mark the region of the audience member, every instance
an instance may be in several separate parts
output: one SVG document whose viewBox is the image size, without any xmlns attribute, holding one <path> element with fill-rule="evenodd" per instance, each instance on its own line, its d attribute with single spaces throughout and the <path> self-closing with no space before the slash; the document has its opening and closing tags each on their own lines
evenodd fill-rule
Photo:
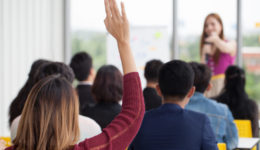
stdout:
<svg viewBox="0 0 260 150">
<path fill-rule="evenodd" d="M 91 87 L 95 77 L 95 72 L 92 66 L 92 59 L 90 55 L 85 52 L 79 52 L 72 57 L 71 61 L 70 66 L 73 70 L 76 78 L 79 82 L 76 88 L 79 97 L 80 109 L 80 114 L 87 109 L 88 106 L 92 106 L 96 103 L 95 102 L 91 93 Z"/>
<path fill-rule="evenodd" d="M 235 119 L 246 119 L 250 120 L 252 124 L 253 136 L 254 137 L 258 137 L 259 135 L 258 111 L 258 107 L 256 103 L 257 102 L 255 102 L 249 98 L 245 90 L 245 85 L 246 81 L 245 74 L 244 70 L 236 66 L 229 66 L 225 73 L 225 83 L 224 88 L 222 92 L 219 96 L 216 97 L 217 101 L 228 105 Z"/>
<path fill-rule="evenodd" d="M 122 63 L 124 73 L 123 102 L 121 113 L 104 129 L 102 133 L 92 138 L 87 139 L 76 145 L 79 137 L 78 116 L 79 112 L 78 108 L 79 106 L 77 97 L 70 83 L 65 78 L 58 74 L 49 76 L 41 80 L 34 86 L 29 95 L 21 116 L 21 121 L 18 128 L 17 136 L 13 142 L 14 146 L 6 149 L 9 150 L 63 150 L 87 150 L 91 149 L 114 150 L 123 150 L 129 145 L 138 131 L 142 121 L 145 110 L 140 79 L 136 67 L 130 46 L 129 25 L 126 15 L 123 2 L 121 5 L 121 15 L 118 9 L 115 0 L 105 0 L 106 15 L 105 24 L 109 33 L 116 38 L 119 52 Z"/>
<path fill-rule="evenodd" d="M 159 85 L 157 88 L 158 93 L 162 96 L 164 104 L 160 107 L 146 112 L 145 116 L 142 123 L 141 127 L 137 135 L 131 145 L 129 149 L 140 150 L 192 150 L 217 150 L 217 142 L 210 124 L 208 117 L 204 114 L 184 109 L 185 106 L 189 101 L 195 91 L 195 87 L 193 86 L 194 78 L 194 74 L 192 69 L 190 65 L 182 61 L 178 60 L 173 60 L 163 65 L 160 70 L 159 75 Z"/>
<path fill-rule="evenodd" d="M 9 125 L 10 127 L 14 119 L 20 115 L 21 115 L 25 102 L 30 91 L 35 83 L 36 83 L 35 78 L 35 73 L 36 75 L 40 67 L 48 63 L 49 63 L 49 61 L 42 59 L 37 59 L 39 60 L 34 61 L 31 67 L 30 71 L 28 75 L 28 78 L 24 85 L 20 90 L 18 94 L 15 98 L 11 103 L 11 104 L 9 108 Z"/>
<path fill-rule="evenodd" d="M 218 143 L 226 143 L 227 147 L 228 150 L 231 150 L 237 147 L 238 141 L 238 135 L 236 126 L 233 121 L 234 120 L 232 114 L 229 109 L 225 104 L 218 103 L 214 100 L 205 97 L 205 93 L 210 90 L 211 86 L 210 82 L 211 76 L 211 72 L 210 68 L 203 64 L 192 62 L 190 64 L 195 74 L 194 83 L 194 85 L 196 89 L 196 91 L 185 108 L 187 109 L 206 114 L 210 120 L 211 126 L 215 134 Z"/>
<path fill-rule="evenodd" d="M 158 85 L 158 80 L 159 70 L 160 68 L 163 64 L 164 63 L 159 60 L 152 60 L 148 62 L 147 62 L 145 67 L 144 74 L 145 77 L 147 82 L 147 86 L 146 87 L 143 91 L 144 98 L 145 102 L 146 111 L 156 108 L 162 105 L 162 101 L 161 97 L 157 94 L 156 89 L 155 90 L 157 83 Z"/>
<path fill-rule="evenodd" d="M 42 79 L 48 76 L 53 75 L 58 75 L 65 78 L 69 83 L 72 83 L 74 79 L 74 75 L 73 72 L 70 67 L 63 63 L 57 62 L 49 62 L 49 63 L 41 67 L 38 72 L 34 77 L 35 81 L 35 84 Z M 101 133 L 101 129 L 99 125 L 93 120 L 89 118 L 83 116 L 79 116 L 79 122 L 80 136 L 80 140 L 84 140 L 85 138 L 89 138 Z M 17 131 L 21 117 L 22 116 L 18 116 L 13 122 L 11 125 L 11 139 L 14 140 L 17 134 Z M 87 129 L 86 127 L 87 124 Z"/>
<path fill-rule="evenodd" d="M 94 107 L 90 107 L 82 112 L 82 115 L 87 116 L 95 120 L 101 127 L 101 128 L 105 128 L 120 112 L 121 110 L 121 106 L 118 102 L 122 99 L 123 89 L 122 84 L 123 82 L 122 75 L 118 69 L 114 66 L 110 65 L 106 65 L 101 67 L 98 71 L 92 87 L 92 91 L 94 98 L 97 102 L 97 103 Z"/>
</svg>

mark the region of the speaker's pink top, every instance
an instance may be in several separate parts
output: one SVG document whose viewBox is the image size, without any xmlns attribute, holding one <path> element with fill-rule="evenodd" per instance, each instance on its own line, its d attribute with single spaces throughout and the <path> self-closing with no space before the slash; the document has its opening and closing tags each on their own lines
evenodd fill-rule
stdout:
<svg viewBox="0 0 260 150">
<path fill-rule="evenodd" d="M 208 55 L 207 58 L 207 64 L 211 69 L 214 77 L 214 75 L 224 74 L 226 70 L 228 67 L 229 66 L 234 64 L 235 60 L 235 56 L 232 56 L 228 53 L 226 53 L 220 52 L 220 55 L 219 60 L 217 64 L 215 63 L 213 57 Z"/>
</svg>

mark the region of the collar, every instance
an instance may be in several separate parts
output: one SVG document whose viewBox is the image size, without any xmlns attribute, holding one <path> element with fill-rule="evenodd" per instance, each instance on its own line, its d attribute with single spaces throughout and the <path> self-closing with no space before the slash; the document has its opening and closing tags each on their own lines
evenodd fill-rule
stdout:
<svg viewBox="0 0 260 150">
<path fill-rule="evenodd" d="M 170 103 L 166 103 L 164 104 L 160 107 L 168 109 L 180 110 L 184 109 L 182 107 L 176 104 Z"/>
</svg>

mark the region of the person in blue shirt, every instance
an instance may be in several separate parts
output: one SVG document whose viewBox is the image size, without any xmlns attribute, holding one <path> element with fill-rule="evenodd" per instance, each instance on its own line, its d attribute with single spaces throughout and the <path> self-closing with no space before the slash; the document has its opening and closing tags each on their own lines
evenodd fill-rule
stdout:
<svg viewBox="0 0 260 150">
<path fill-rule="evenodd" d="M 163 102 L 164 104 L 158 108 L 151 110 L 146 112 L 140 129 L 137 135 L 130 146 L 128 150 L 218 150 L 216 140 L 208 118 L 205 114 L 199 113 L 192 111 L 184 109 L 185 106 L 189 101 L 195 91 L 195 87 L 193 86 L 194 78 L 194 73 L 190 65 L 182 61 L 178 60 L 174 60 L 167 63 L 162 66 L 159 72 L 159 85 L 156 86 L 156 89 L 159 95 L 162 96 Z"/>
<path fill-rule="evenodd" d="M 238 135 L 236 126 L 233 121 L 234 120 L 232 114 L 227 105 L 219 103 L 218 103 L 214 100 L 205 97 L 204 95 L 211 87 L 210 81 L 211 77 L 211 70 L 206 65 L 197 63 L 195 62 L 190 63 L 190 64 L 195 74 L 194 83 L 195 88 L 196 86 L 196 91 L 185 108 L 185 109 L 194 111 L 206 114 L 209 118 L 211 125 L 212 128 L 214 132 L 218 143 L 226 143 L 227 147 L 228 150 L 233 150 L 231 149 L 237 148 L 236 147 L 238 143 Z"/>
</svg>

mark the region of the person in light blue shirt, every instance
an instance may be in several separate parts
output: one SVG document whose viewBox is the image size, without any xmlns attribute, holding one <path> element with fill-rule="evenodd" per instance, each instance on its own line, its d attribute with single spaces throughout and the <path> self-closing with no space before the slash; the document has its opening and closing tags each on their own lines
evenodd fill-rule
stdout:
<svg viewBox="0 0 260 150">
<path fill-rule="evenodd" d="M 190 63 L 190 64 L 195 74 L 194 83 L 195 88 L 196 86 L 196 91 L 185 108 L 186 109 L 206 114 L 209 118 L 211 125 L 212 128 L 214 132 L 218 143 L 226 143 L 227 147 L 228 150 L 231 150 L 237 147 L 238 141 L 238 134 L 237 129 L 233 121 L 234 120 L 231 112 L 227 106 L 227 105 L 219 103 L 212 99 L 207 98 L 203 95 L 211 88 L 210 80 L 211 76 L 211 71 L 206 65 L 197 63 L 195 62 Z"/>
</svg>

